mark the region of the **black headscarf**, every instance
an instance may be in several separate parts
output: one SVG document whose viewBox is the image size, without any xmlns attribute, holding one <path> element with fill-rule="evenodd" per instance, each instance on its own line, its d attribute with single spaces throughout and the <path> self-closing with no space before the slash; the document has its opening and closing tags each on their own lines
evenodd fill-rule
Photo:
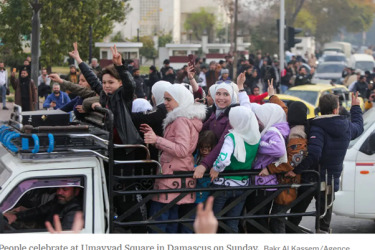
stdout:
<svg viewBox="0 0 375 250">
<path fill-rule="evenodd" d="M 295 101 L 289 105 L 288 110 L 288 122 L 290 127 L 301 125 L 305 126 L 305 131 L 307 135 L 309 131 L 309 122 L 307 118 L 308 110 L 307 106 L 302 102 L 298 101 Z"/>
</svg>

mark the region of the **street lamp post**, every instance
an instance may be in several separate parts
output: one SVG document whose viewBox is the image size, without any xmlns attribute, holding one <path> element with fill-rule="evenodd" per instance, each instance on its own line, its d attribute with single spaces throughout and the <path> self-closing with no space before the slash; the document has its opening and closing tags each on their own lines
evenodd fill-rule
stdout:
<svg viewBox="0 0 375 250">
<path fill-rule="evenodd" d="M 189 35 L 190 43 L 192 43 L 192 35 L 193 31 L 191 30 L 189 30 L 188 33 Z"/>
<path fill-rule="evenodd" d="M 34 82 L 36 85 L 38 81 L 39 66 L 40 48 L 40 21 L 39 14 L 41 7 L 42 9 L 42 4 L 39 3 L 39 0 L 35 0 L 35 2 L 30 4 L 33 9 L 32 28 L 32 37 L 31 56 L 32 60 L 31 65 L 31 78 Z M 39 98 L 38 92 L 35 100 L 38 100 L 35 104 L 35 110 L 39 110 L 39 101 L 38 96 Z"/>
<path fill-rule="evenodd" d="M 92 58 L 92 27 L 90 24 L 89 31 L 89 64 L 91 64 Z"/>
</svg>

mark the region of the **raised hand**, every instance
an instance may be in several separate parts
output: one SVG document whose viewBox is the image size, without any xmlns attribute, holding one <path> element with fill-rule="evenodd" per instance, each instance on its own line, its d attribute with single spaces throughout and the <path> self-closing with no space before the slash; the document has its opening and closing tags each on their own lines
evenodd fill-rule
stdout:
<svg viewBox="0 0 375 250">
<path fill-rule="evenodd" d="M 78 49 L 78 45 L 76 41 L 75 43 L 73 43 L 74 50 L 70 52 L 69 53 L 70 56 L 77 61 L 78 64 L 82 63 L 82 61 L 79 54 Z"/>
<path fill-rule="evenodd" d="M 111 47 L 112 55 L 113 55 L 113 59 L 112 59 L 114 64 L 117 66 L 119 66 L 123 65 L 122 62 L 122 58 L 120 53 L 118 53 L 116 46 L 115 44 L 114 47 Z"/>
<path fill-rule="evenodd" d="M 58 215 L 54 215 L 53 220 L 54 218 L 54 223 L 55 227 L 54 229 L 50 222 L 46 222 L 45 225 L 48 231 L 53 234 L 68 233 L 70 232 L 63 232 L 60 220 Z M 71 228 L 72 233 L 77 234 L 83 229 L 84 225 L 83 213 L 81 212 L 77 212 L 75 215 L 74 221 L 73 223 L 72 230 Z"/>
<path fill-rule="evenodd" d="M 188 78 L 190 79 L 194 78 L 195 74 L 194 70 L 194 66 L 193 66 L 189 64 L 188 68 L 187 66 Z"/>
<path fill-rule="evenodd" d="M 215 234 L 217 231 L 218 226 L 218 222 L 213 212 L 213 205 L 214 199 L 212 196 L 207 199 L 205 208 L 204 210 L 203 203 L 198 204 L 197 209 L 197 213 L 196 218 L 194 223 L 194 227 L 195 233 L 200 234 Z"/>
<path fill-rule="evenodd" d="M 244 88 L 244 84 L 246 80 L 246 74 L 245 76 L 246 71 L 244 71 L 244 72 L 240 74 L 237 78 L 237 83 L 238 87 L 240 90 Z"/>
<path fill-rule="evenodd" d="M 63 81 L 58 74 L 54 73 L 52 75 L 51 73 L 48 77 L 54 82 L 60 83 L 60 85 Z"/>
<path fill-rule="evenodd" d="M 273 79 L 271 79 L 271 83 L 268 79 L 268 96 L 271 96 L 275 94 L 275 91 L 273 85 Z"/>
<path fill-rule="evenodd" d="M 358 105 L 359 107 L 360 105 L 360 100 L 358 96 L 359 93 L 358 90 L 354 96 L 354 93 L 352 93 L 352 106 Z"/>
</svg>

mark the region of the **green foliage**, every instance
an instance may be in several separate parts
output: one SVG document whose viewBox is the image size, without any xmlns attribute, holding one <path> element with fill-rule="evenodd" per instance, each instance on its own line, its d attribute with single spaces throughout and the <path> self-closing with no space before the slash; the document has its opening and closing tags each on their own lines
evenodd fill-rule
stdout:
<svg viewBox="0 0 375 250">
<path fill-rule="evenodd" d="M 152 59 L 157 57 L 157 52 L 155 48 L 154 47 L 155 44 L 152 37 L 150 36 L 144 36 L 139 38 L 140 42 L 143 43 L 143 47 L 140 49 L 139 53 L 147 59 Z M 135 37 L 130 41 L 134 42 L 137 42 L 137 37 Z"/>
<path fill-rule="evenodd" d="M 43 5 L 40 14 L 40 18 L 42 26 L 41 31 L 41 58 L 42 64 L 48 65 L 61 64 L 64 58 L 72 49 L 72 43 L 78 41 L 81 57 L 84 59 L 88 58 L 89 48 L 89 27 L 92 26 L 93 36 L 93 45 L 101 40 L 112 32 L 114 22 L 124 22 L 127 13 L 131 12 L 130 0 L 77 0 L 73 1 L 59 0 L 39 0 Z M 4 39 L 4 44 L 16 54 L 22 51 L 21 43 L 22 35 L 27 35 L 31 33 L 33 13 L 28 0 L 13 0 L 0 2 L 0 8 L 2 12 L 0 16 L 0 37 Z M 94 49 L 94 55 L 99 53 L 99 49 Z"/>
<path fill-rule="evenodd" d="M 201 40 L 204 30 L 206 30 L 209 37 L 213 34 L 216 21 L 216 19 L 214 15 L 206 10 L 205 8 L 200 8 L 200 12 L 191 13 L 193 14 L 189 15 L 184 24 L 185 31 L 187 31 L 192 30 L 194 35 L 196 39 Z"/>
<path fill-rule="evenodd" d="M 126 42 L 124 38 L 123 40 L 120 30 L 117 34 L 116 32 L 116 35 L 111 38 L 111 42 Z"/>
<path fill-rule="evenodd" d="M 171 34 L 172 33 L 167 33 L 169 34 L 163 34 L 159 35 L 158 39 L 159 39 L 158 43 L 158 47 L 165 47 L 166 44 L 171 43 L 173 42 L 173 38 Z"/>
<path fill-rule="evenodd" d="M 12 97 L 7 97 L 7 102 L 13 103 L 14 102 L 14 98 Z"/>
</svg>

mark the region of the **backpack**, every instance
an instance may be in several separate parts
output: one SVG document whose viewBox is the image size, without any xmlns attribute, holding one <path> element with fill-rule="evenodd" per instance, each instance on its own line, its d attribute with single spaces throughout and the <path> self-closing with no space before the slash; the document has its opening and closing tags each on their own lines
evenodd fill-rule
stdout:
<svg viewBox="0 0 375 250">
<path fill-rule="evenodd" d="M 283 171 L 289 171 L 293 170 L 297 166 L 298 166 L 307 155 L 307 139 L 301 138 L 293 138 L 288 141 L 287 148 L 288 160 L 288 164 L 283 164 Z M 278 195 L 274 200 L 277 204 L 282 205 L 288 205 L 292 202 L 297 198 L 297 192 L 296 188 L 288 188 Z M 287 177 L 283 174 L 277 174 L 278 184 L 297 184 L 301 182 L 301 176 L 299 173 L 296 177 L 292 178 Z"/>
</svg>

